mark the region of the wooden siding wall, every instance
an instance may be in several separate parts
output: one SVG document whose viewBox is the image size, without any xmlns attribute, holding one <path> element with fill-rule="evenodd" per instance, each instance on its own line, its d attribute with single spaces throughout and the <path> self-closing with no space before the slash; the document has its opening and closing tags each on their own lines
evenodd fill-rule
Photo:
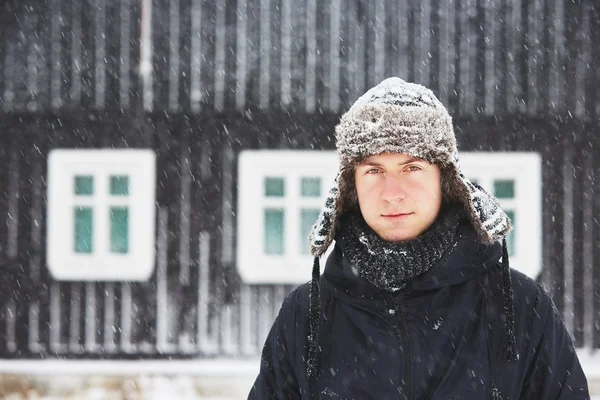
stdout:
<svg viewBox="0 0 600 400">
<path fill-rule="evenodd" d="M 430 86 L 455 115 L 460 150 L 539 151 L 543 159 L 544 282 L 551 288 L 579 347 L 600 348 L 600 188 L 596 176 L 600 176 L 597 83 L 600 35 L 600 10 L 590 1 L 549 0 L 477 1 L 456 0 L 434 1 L 252 0 L 244 1 L 152 0 L 152 75 L 145 81 L 140 74 L 141 0 L 34 0 L 4 3 L 0 23 L 0 102 L 2 106 L 0 159 L 9 167 L 0 171 L 0 258 L 11 262 L 5 271 L 0 332 L 6 339 L 0 354 L 12 357 L 127 357 L 173 355 L 257 354 L 289 286 L 240 284 L 234 269 L 237 153 L 245 148 L 292 149 L 333 149 L 331 133 L 339 115 L 356 97 L 385 76 L 398 75 Z M 158 158 L 157 269 L 148 283 L 60 283 L 52 281 L 45 266 L 45 229 L 46 157 L 51 148 L 128 147 L 154 148 Z"/>
<path fill-rule="evenodd" d="M 225 0 L 33 0 L 4 3 L 0 48 L 0 100 L 5 111 L 44 111 L 132 109 L 145 99 L 144 109 L 170 112 L 211 110 L 222 111 L 254 108 L 309 112 L 345 110 L 359 95 L 385 77 L 395 75 L 429 86 L 456 116 L 522 114 L 560 116 L 593 120 L 600 108 L 598 97 L 600 7 L 591 0 L 452 0 L 437 2 L 430 0 L 245 0 L 241 1 Z M 148 37 L 150 74 L 143 86 L 140 67 L 143 3 L 151 6 Z"/>
</svg>

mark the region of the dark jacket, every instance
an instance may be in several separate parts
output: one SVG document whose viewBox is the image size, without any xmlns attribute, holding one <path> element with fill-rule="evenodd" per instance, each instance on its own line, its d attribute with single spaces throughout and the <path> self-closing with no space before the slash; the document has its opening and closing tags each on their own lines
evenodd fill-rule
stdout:
<svg viewBox="0 0 600 400">
<path fill-rule="evenodd" d="M 502 294 L 502 281 L 500 264 L 501 248 L 500 244 L 482 245 L 477 243 L 475 233 L 469 226 L 461 226 L 456 245 L 432 270 L 414 280 L 409 287 L 394 294 L 377 289 L 365 280 L 352 274 L 338 241 L 327 261 L 325 271 L 320 280 L 321 304 L 319 375 L 317 387 L 321 399 L 428 399 L 437 400 L 462 399 L 589 399 L 587 382 L 575 352 L 573 343 L 554 304 L 542 287 L 518 271 L 511 270 L 514 291 L 515 325 L 519 361 L 507 361 Z M 267 338 L 262 355 L 260 371 L 248 399 L 309 399 L 307 369 L 309 320 L 309 284 L 303 284 L 287 296 Z"/>
</svg>

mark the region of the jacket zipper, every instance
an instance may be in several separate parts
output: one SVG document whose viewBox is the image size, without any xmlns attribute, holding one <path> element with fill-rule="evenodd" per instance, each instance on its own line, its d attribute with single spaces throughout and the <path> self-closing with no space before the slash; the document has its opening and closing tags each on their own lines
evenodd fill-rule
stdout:
<svg viewBox="0 0 600 400">
<path fill-rule="evenodd" d="M 395 328 L 398 342 L 402 345 L 404 356 L 404 381 L 405 383 L 404 400 L 410 400 L 411 390 L 411 363 L 410 346 L 408 334 L 401 317 L 401 310 L 398 298 L 393 296 L 394 307 L 396 320 Z"/>
</svg>

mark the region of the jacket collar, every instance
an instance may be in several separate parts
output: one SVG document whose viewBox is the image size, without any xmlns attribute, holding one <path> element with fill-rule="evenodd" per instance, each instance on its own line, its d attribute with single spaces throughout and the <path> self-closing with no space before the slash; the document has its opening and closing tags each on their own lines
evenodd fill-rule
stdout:
<svg viewBox="0 0 600 400">
<path fill-rule="evenodd" d="M 416 278 L 404 289 L 396 293 L 401 296 L 409 296 L 416 291 L 426 291 L 456 285 L 472 279 L 477 279 L 493 267 L 497 267 L 502 254 L 502 248 L 500 243 L 484 244 L 480 243 L 474 229 L 470 224 L 466 223 L 460 226 L 454 243 L 436 266 L 426 273 Z M 343 300 L 355 303 L 370 302 L 374 300 L 382 300 L 394 294 L 377 288 L 364 279 L 354 274 L 347 258 L 340 243 L 336 241 L 334 249 L 327 260 L 323 278 L 326 284 L 332 291 L 335 296 Z"/>
</svg>

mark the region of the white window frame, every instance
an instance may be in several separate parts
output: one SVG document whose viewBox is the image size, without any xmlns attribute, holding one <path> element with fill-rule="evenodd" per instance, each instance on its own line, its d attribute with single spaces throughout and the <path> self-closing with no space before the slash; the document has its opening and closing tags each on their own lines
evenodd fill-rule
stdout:
<svg viewBox="0 0 600 400">
<path fill-rule="evenodd" d="M 301 240 L 309 240 L 300 236 L 300 222 L 299 213 L 302 208 L 314 208 L 321 211 L 338 169 L 338 161 L 335 151 L 281 150 L 245 150 L 240 153 L 238 161 L 237 267 L 243 282 L 253 284 L 295 284 L 311 280 L 312 256 L 299 253 Z M 284 209 L 284 255 L 269 255 L 264 253 L 263 243 L 264 233 L 263 209 L 272 207 Z M 284 179 L 285 193 L 284 198 L 264 197 L 264 181 L 265 177 L 280 177 Z M 303 177 L 319 177 L 321 181 L 320 196 L 310 197 L 301 197 L 299 181 Z"/>
<path fill-rule="evenodd" d="M 515 183 L 513 199 L 497 199 L 504 210 L 510 209 L 515 210 L 515 254 L 510 256 L 510 266 L 535 280 L 542 269 L 542 185 L 541 166 L 542 160 L 540 154 L 532 152 L 462 152 L 459 163 L 462 171 L 467 178 L 474 180 L 489 193 L 493 194 L 493 180 L 513 180 Z"/>
<path fill-rule="evenodd" d="M 286 189 L 296 190 L 297 185 L 288 185 L 288 181 L 296 179 L 300 176 L 322 176 L 321 198 L 315 198 L 315 206 L 322 208 L 328 191 L 338 169 L 338 161 L 335 151 L 314 151 L 260 150 L 240 152 L 238 168 L 238 240 L 237 267 L 243 281 L 252 284 L 299 284 L 309 280 L 312 266 L 312 257 L 285 253 L 281 256 L 270 256 L 262 252 L 263 229 L 262 212 L 264 206 L 269 204 L 262 195 L 263 181 L 266 176 L 281 176 L 286 182 Z M 503 179 L 515 181 L 515 199 L 497 199 L 503 208 L 515 210 L 515 254 L 510 257 L 510 266 L 535 279 L 542 269 L 542 201 L 541 157 L 538 153 L 522 152 L 461 152 L 459 164 L 462 171 L 467 177 L 473 179 L 487 191 L 493 195 L 493 181 Z M 296 219 L 300 196 L 296 192 L 296 197 L 291 196 L 289 204 L 282 206 L 286 211 L 286 228 L 289 210 L 297 210 L 291 215 Z M 286 245 L 299 239 L 286 234 Z M 332 245 L 321 260 L 321 268 L 332 249 Z M 293 234 L 299 230 L 296 225 L 291 228 Z M 271 199 L 275 205 L 279 199 Z"/>
<path fill-rule="evenodd" d="M 69 281 L 144 281 L 149 279 L 153 272 L 155 264 L 155 206 L 156 154 L 150 149 L 55 149 L 50 151 L 48 158 L 47 244 L 46 246 L 48 267 L 54 279 Z M 77 205 L 92 206 L 94 216 L 92 237 L 94 241 L 91 253 L 86 254 L 74 252 L 74 216 L 73 210 Z M 108 220 L 99 216 L 108 215 L 110 206 L 128 206 L 128 253 L 124 254 L 110 252 L 110 225 Z M 93 195 L 84 197 L 74 195 L 74 179 L 76 175 L 92 176 L 94 180 Z M 128 175 L 129 194 L 123 197 L 110 196 L 109 176 L 121 176 Z"/>
</svg>

